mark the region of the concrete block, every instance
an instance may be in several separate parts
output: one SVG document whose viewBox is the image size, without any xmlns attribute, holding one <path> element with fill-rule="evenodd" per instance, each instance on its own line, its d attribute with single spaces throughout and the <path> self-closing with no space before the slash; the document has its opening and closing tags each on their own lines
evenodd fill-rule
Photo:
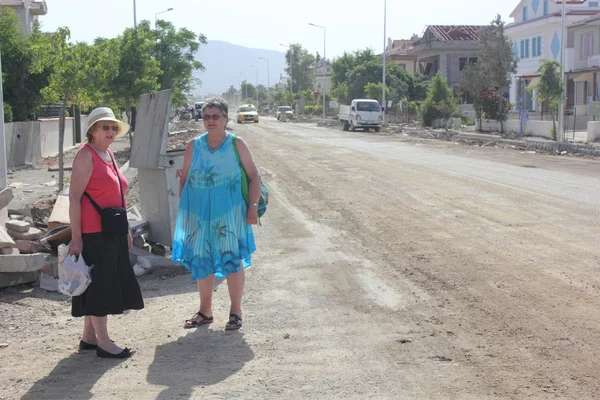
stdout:
<svg viewBox="0 0 600 400">
<path fill-rule="evenodd" d="M 0 248 L 11 247 L 16 247 L 16 245 L 13 239 L 4 227 L 0 225 Z"/>
<path fill-rule="evenodd" d="M 37 253 L 41 251 L 42 247 L 38 242 L 34 242 L 29 240 L 17 240 L 15 241 L 16 247 L 20 253 L 25 253 L 30 254 Z"/>
<path fill-rule="evenodd" d="M 31 224 L 25 221 L 17 220 L 10 220 L 5 223 L 7 230 L 17 232 L 24 233 L 28 232 L 31 226 Z"/>
<path fill-rule="evenodd" d="M 590 121 L 589 123 L 588 121 L 587 136 L 587 141 L 589 142 L 593 142 L 597 140 L 600 140 L 600 122 L 598 121 Z"/>
<path fill-rule="evenodd" d="M 32 241 L 39 240 L 39 239 L 43 234 L 41 230 L 37 228 L 32 227 L 30 228 L 29 228 L 27 232 L 17 232 L 10 230 L 7 231 L 12 238 L 18 240 L 28 240 Z"/>
<path fill-rule="evenodd" d="M 132 247 L 130 250 L 130 259 L 133 265 L 139 264 L 144 266 L 145 273 L 155 275 L 169 275 L 176 274 L 176 275 L 188 273 L 187 269 L 180 264 L 172 261 L 170 259 L 160 256 L 154 255 L 142 249 Z"/>
<path fill-rule="evenodd" d="M 19 255 L 6 255 L 0 256 L 0 272 L 14 273 L 17 272 L 35 272 L 39 270 L 44 266 L 46 255 L 42 253 L 36 253 L 38 254 L 26 255 L 27 254 Z"/>
<path fill-rule="evenodd" d="M 0 191 L 0 209 L 7 207 L 14 197 L 12 188 L 5 188 Z"/>
<path fill-rule="evenodd" d="M 6 248 L 2 248 L 2 254 L 5 255 L 16 255 L 20 254 L 20 250 L 19 252 L 18 248 L 12 248 L 8 247 Z"/>
<path fill-rule="evenodd" d="M 168 134 L 168 127 L 171 104 L 171 90 L 165 90 L 140 96 L 136 118 L 134 139 L 131 151 L 130 166 L 134 168 L 140 168 L 157 169 L 159 166 L 159 157 L 166 153 Z"/>
<path fill-rule="evenodd" d="M 8 213 L 10 214 L 28 216 L 28 217 L 32 217 L 31 211 L 29 205 L 15 199 L 14 199 L 9 203 L 8 208 Z"/>
<path fill-rule="evenodd" d="M 22 284 L 30 283 L 38 281 L 38 272 L 13 273 L 4 273 L 0 272 L 0 288 L 5 288 Z"/>
</svg>

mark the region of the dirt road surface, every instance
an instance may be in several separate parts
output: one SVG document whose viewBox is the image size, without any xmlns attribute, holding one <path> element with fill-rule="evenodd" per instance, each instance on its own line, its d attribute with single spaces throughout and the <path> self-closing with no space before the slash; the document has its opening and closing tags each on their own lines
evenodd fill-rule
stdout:
<svg viewBox="0 0 600 400">
<path fill-rule="evenodd" d="M 597 246 L 600 235 L 600 161 L 555 157 L 509 150 L 468 147 L 449 142 L 425 141 L 396 135 L 353 133 L 262 118 L 261 124 L 233 125 L 234 130 L 248 141 L 272 196 L 262 227 L 255 228 L 259 250 L 247 275 L 243 330 L 234 334 L 223 330 L 229 310 L 226 283 L 217 285 L 214 302 L 215 324 L 192 331 L 183 330 L 182 322 L 197 310 L 197 293 L 188 276 L 140 278 L 147 309 L 108 320 L 115 341 L 135 348 L 134 358 L 121 362 L 97 359 L 93 353 L 77 354 L 81 321 L 71 318 L 67 299 L 35 289 L 8 291 L 0 296 L 0 341 L 8 345 L 0 350 L 0 399 L 234 399 L 488 399 L 559 398 L 586 399 L 600 396 L 600 312 L 600 253 Z"/>
</svg>

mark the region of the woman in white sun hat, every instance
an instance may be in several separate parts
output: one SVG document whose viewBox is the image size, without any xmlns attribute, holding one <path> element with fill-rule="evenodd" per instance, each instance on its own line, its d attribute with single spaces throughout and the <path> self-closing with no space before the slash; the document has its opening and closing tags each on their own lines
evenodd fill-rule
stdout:
<svg viewBox="0 0 600 400">
<path fill-rule="evenodd" d="M 97 356 L 105 358 L 129 358 L 132 353 L 130 349 L 120 347 L 110 339 L 107 328 L 107 315 L 121 314 L 128 309 L 141 310 L 144 306 L 140 288 L 129 258 L 129 249 L 132 244 L 132 238 L 129 232 L 126 214 L 126 197 L 128 182 L 121 172 L 109 148 L 116 138 L 126 133 L 129 129 L 129 125 L 118 120 L 110 108 L 101 107 L 90 112 L 87 133 L 87 142 L 79 149 L 73 164 L 69 193 L 70 205 L 69 211 L 72 233 L 72 239 L 70 245 L 70 255 L 82 255 L 87 265 L 93 265 L 91 272 L 92 281 L 86 291 L 80 296 L 72 297 L 72 317 L 85 317 L 83 333 L 79 346 L 80 350 L 96 350 Z"/>
</svg>

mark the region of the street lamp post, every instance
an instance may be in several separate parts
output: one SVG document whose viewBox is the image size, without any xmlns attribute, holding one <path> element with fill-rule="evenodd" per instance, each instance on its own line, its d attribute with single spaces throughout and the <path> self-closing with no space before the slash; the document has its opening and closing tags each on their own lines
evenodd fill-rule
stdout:
<svg viewBox="0 0 600 400">
<path fill-rule="evenodd" d="M 560 142 L 565 138 L 564 132 L 565 96 L 566 85 L 564 84 L 565 80 L 565 44 L 566 16 L 566 1 L 562 0 L 562 4 L 561 32 L 560 49 L 560 68 L 561 84 L 563 88 L 560 101 L 559 108 L 559 112 L 558 119 L 559 127 L 556 133 L 557 141 Z"/>
<path fill-rule="evenodd" d="M 384 35 L 383 40 L 384 44 L 383 49 L 383 57 L 382 80 L 382 92 L 383 122 L 385 125 L 386 113 L 387 109 L 386 104 L 386 98 L 385 94 L 386 88 L 386 46 L 387 42 L 386 37 L 386 24 L 387 20 L 386 16 L 387 0 L 384 0 Z"/>
<path fill-rule="evenodd" d="M 293 54 L 290 54 L 290 90 L 293 95 Z M 279 45 L 281 46 L 290 49 L 292 47 L 281 44 Z"/>
<path fill-rule="evenodd" d="M 258 87 L 259 69 L 257 66 L 251 65 L 249 66 L 256 69 L 256 89 L 255 87 L 256 95 L 256 99 L 257 103 L 256 106 L 258 110 L 259 106 L 259 102 Z"/>
<path fill-rule="evenodd" d="M 266 106 L 270 107 L 270 69 L 269 65 L 270 63 L 269 59 L 262 57 L 258 57 L 259 59 L 267 61 L 267 89 L 268 105 Z"/>
<path fill-rule="evenodd" d="M 137 28 L 137 24 L 136 9 L 136 0 L 133 0 L 133 5 L 134 21 L 134 28 Z"/>
<path fill-rule="evenodd" d="M 323 29 L 324 37 L 324 41 L 323 62 L 323 77 L 325 78 L 326 76 L 326 28 L 323 26 L 321 26 L 311 23 L 308 24 L 312 26 Z M 325 120 L 326 116 L 326 109 L 325 88 L 325 80 L 323 82 L 322 94 L 323 100 L 323 117 Z"/>
<path fill-rule="evenodd" d="M 167 8 L 169 9 L 156 13 L 155 14 L 155 26 L 156 28 L 157 16 L 160 14 L 168 12 L 173 10 L 173 8 Z"/>
</svg>

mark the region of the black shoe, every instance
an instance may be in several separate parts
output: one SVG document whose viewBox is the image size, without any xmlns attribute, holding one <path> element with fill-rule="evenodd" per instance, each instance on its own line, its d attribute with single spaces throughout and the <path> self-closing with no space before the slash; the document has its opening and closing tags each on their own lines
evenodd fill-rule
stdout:
<svg viewBox="0 0 600 400">
<path fill-rule="evenodd" d="M 97 356 L 101 358 L 113 358 L 120 359 L 127 358 L 131 357 L 133 353 L 132 352 L 129 348 L 125 348 L 121 353 L 115 354 L 108 352 L 104 350 L 99 347 L 97 347 L 96 352 Z"/>
<path fill-rule="evenodd" d="M 93 344 L 80 340 L 79 345 L 79 349 L 80 351 L 87 350 L 94 350 L 98 348 L 99 347 L 95 344 Z"/>
</svg>

